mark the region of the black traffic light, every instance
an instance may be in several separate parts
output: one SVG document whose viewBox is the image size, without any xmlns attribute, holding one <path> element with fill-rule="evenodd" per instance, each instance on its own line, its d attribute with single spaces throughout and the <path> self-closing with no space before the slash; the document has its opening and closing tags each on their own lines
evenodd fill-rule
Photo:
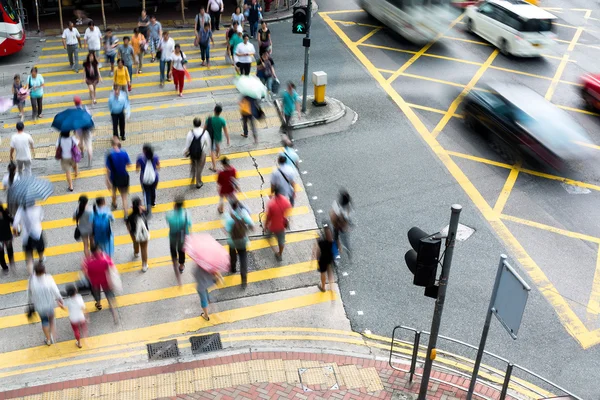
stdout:
<svg viewBox="0 0 600 400">
<path fill-rule="evenodd" d="M 416 227 L 412 227 L 408 233 L 408 239 L 413 249 L 408 251 L 405 255 L 405 260 L 408 267 L 414 276 L 413 284 L 418 286 L 431 287 L 435 285 L 436 276 L 441 246 L 441 239 L 427 233 Z"/>
<path fill-rule="evenodd" d="M 308 17 L 307 19 L 308 7 L 306 6 L 295 6 L 293 9 L 293 34 L 306 34 L 308 27 Z"/>
</svg>

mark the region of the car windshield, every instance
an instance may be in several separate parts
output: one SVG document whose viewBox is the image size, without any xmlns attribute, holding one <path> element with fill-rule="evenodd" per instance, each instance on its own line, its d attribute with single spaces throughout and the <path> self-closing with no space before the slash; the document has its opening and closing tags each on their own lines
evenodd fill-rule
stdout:
<svg viewBox="0 0 600 400">
<path fill-rule="evenodd" d="M 550 19 L 531 19 L 523 21 L 522 22 L 520 31 L 524 32 L 547 32 L 552 31 L 553 27 L 552 20 Z"/>
<path fill-rule="evenodd" d="M 0 0 L 4 13 L 11 21 L 15 22 L 19 22 L 18 13 L 17 15 L 16 9 L 14 6 L 13 0 Z"/>
</svg>

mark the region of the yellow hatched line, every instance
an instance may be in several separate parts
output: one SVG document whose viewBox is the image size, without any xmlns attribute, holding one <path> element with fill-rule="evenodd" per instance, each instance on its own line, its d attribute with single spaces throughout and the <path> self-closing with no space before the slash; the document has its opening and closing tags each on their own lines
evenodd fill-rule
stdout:
<svg viewBox="0 0 600 400">
<path fill-rule="evenodd" d="M 531 227 L 568 237 L 572 238 L 586 241 L 598 244 L 600 244 L 600 238 L 576 232 L 566 230 L 561 228 L 555 227 L 545 224 L 506 214 L 499 215 L 501 219 L 506 220 Z"/>
<path fill-rule="evenodd" d="M 371 44 L 365 43 L 360 43 L 359 45 L 361 46 L 374 48 L 398 52 L 411 54 L 415 54 L 418 52 L 414 51 L 401 49 L 385 46 Z"/>
<path fill-rule="evenodd" d="M 373 36 L 383 28 L 381 27 L 377 27 L 357 41 L 358 46 L 359 45 L 363 43 L 367 40 Z"/>
<path fill-rule="evenodd" d="M 376 28 L 383 28 L 383 26 L 379 25 L 374 25 L 370 24 L 360 23 L 352 21 L 334 20 L 334 22 L 341 24 L 354 25 L 367 27 Z"/>
<path fill-rule="evenodd" d="M 559 105 L 555 105 L 559 108 L 569 111 L 580 113 L 593 116 L 600 117 L 600 114 L 590 111 L 582 109 L 575 108 L 566 106 Z"/>
<path fill-rule="evenodd" d="M 447 111 L 445 110 L 436 109 L 431 107 L 424 106 L 411 103 L 407 103 L 407 107 L 408 106 L 415 109 L 432 112 L 439 114 L 446 114 Z M 464 116 L 459 114 L 454 114 L 453 116 L 457 118 L 464 118 Z"/>
<path fill-rule="evenodd" d="M 491 44 L 488 44 L 490 43 L 474 40 L 466 39 L 449 36 L 443 36 L 444 39 L 448 39 L 451 40 L 464 42 L 474 44 L 491 47 Z"/>
<path fill-rule="evenodd" d="M 587 315 L 589 322 L 595 322 L 595 321 L 600 313 L 600 244 L 597 253 L 596 266 L 589 299 L 587 306 Z"/>
<path fill-rule="evenodd" d="M 519 170 L 521 164 L 519 163 L 512 168 L 500 194 L 493 209 L 493 211 L 499 215 L 502 213 L 518 178 Z"/>
</svg>

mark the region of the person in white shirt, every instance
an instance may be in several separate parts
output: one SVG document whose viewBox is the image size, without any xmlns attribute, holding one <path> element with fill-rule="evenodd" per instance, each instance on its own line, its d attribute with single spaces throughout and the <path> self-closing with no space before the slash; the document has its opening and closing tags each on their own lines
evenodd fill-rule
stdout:
<svg viewBox="0 0 600 400">
<path fill-rule="evenodd" d="M 280 194 L 288 198 L 292 206 L 294 206 L 296 194 L 296 181 L 298 178 L 297 169 L 287 164 L 287 157 L 284 155 L 279 155 L 277 160 L 278 164 L 271 176 L 271 188 L 278 187 Z"/>
<path fill-rule="evenodd" d="M 197 190 L 203 186 L 202 178 L 202 174 L 208 152 L 211 150 L 211 142 L 210 135 L 201 128 L 202 119 L 197 117 L 193 122 L 194 128 L 187 133 L 186 142 L 183 153 L 185 157 L 190 157 L 191 165 L 190 176 L 191 174 L 191 185 L 195 183 Z"/>
<path fill-rule="evenodd" d="M 69 20 L 68 27 L 63 32 L 62 36 L 62 40 L 63 46 L 67 51 L 70 65 L 71 69 L 78 73 L 79 71 L 78 48 L 82 47 L 80 35 L 78 31 L 74 26 L 73 22 Z"/>
<path fill-rule="evenodd" d="M 51 275 L 46 274 L 44 263 L 36 263 L 35 270 L 35 274 L 29 279 L 28 292 L 28 301 L 33 307 L 30 312 L 36 311 L 40 318 L 43 332 L 44 332 L 46 345 L 50 346 L 54 341 L 54 337 L 56 333 L 54 310 L 57 305 L 63 306 L 61 294 L 54 280 Z"/>
<path fill-rule="evenodd" d="M 252 62 L 255 61 L 254 55 L 255 53 L 255 49 L 252 43 L 249 42 L 249 35 L 244 33 L 243 38 L 243 43 L 238 44 L 235 50 L 235 54 L 237 57 L 237 64 L 236 64 L 239 69 L 241 74 L 248 76 L 250 72 Z"/>
<path fill-rule="evenodd" d="M 16 125 L 17 133 L 11 137 L 10 148 L 10 159 L 16 162 L 19 175 L 23 177 L 31 175 L 31 166 L 32 154 L 34 150 L 34 142 L 32 136 L 29 134 L 24 132 L 24 126 L 23 122 L 18 122 Z"/>
<path fill-rule="evenodd" d="M 87 46 L 90 53 L 94 53 L 96 59 L 100 61 L 100 52 L 103 36 L 99 28 L 95 27 L 94 22 L 90 21 L 86 30 L 84 34 L 84 40 Z M 98 68 L 102 68 L 101 62 L 98 66 Z"/>
<path fill-rule="evenodd" d="M 159 48 L 161 52 L 160 65 L 160 88 L 164 87 L 165 73 L 167 74 L 166 79 L 169 83 L 171 80 L 171 61 L 175 46 L 175 43 L 173 39 L 169 37 L 169 32 L 165 31 L 162 38 L 160 42 Z"/>
<path fill-rule="evenodd" d="M 179 44 L 175 44 L 175 50 L 171 57 L 171 73 L 175 85 L 175 89 L 179 92 L 178 96 L 183 97 L 182 91 L 184 86 L 185 76 L 185 64 L 188 62 L 184 53 L 181 49 Z"/>
<path fill-rule="evenodd" d="M 64 299 L 62 309 L 66 308 L 68 311 L 69 320 L 76 340 L 75 344 L 78 348 L 82 347 L 80 340 L 82 335 L 87 337 L 86 307 L 82 297 L 77 291 L 77 289 L 74 284 L 69 284 L 66 289 L 67 298 Z"/>
<path fill-rule="evenodd" d="M 210 16 L 211 23 L 211 27 L 212 31 L 216 30 L 220 30 L 220 16 L 223 11 L 224 7 L 223 0 L 209 0 L 207 6 Z"/>
<path fill-rule="evenodd" d="M 42 227 L 42 222 L 44 215 L 42 207 L 34 204 L 26 207 L 20 206 L 13 220 L 13 228 L 18 231 L 20 229 L 22 238 L 23 248 L 26 255 L 26 263 L 28 271 L 31 274 L 33 270 L 33 250 L 37 251 L 40 263 L 43 262 L 44 257 L 45 243 Z"/>
</svg>

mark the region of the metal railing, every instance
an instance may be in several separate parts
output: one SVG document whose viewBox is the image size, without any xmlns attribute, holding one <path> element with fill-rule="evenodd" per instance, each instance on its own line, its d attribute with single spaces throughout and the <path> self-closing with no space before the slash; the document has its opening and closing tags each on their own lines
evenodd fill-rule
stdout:
<svg viewBox="0 0 600 400">
<path fill-rule="evenodd" d="M 506 399 L 508 395 L 512 398 L 524 400 L 549 398 L 558 395 L 570 396 L 574 400 L 584 400 L 547 379 L 494 353 L 484 351 L 484 355 L 501 367 L 482 366 L 476 382 L 484 387 L 488 387 L 500 392 L 500 400 Z M 420 331 L 414 328 L 405 326 L 397 326 L 393 329 L 389 360 L 389 364 L 392 369 L 404 372 L 409 374 L 409 382 L 413 382 L 415 376 L 423 376 L 417 372 L 417 367 L 423 364 L 428 347 L 420 345 L 422 335 L 429 335 L 428 331 Z M 461 376 L 470 381 L 473 361 L 465 357 L 436 348 L 437 352 L 434 368 L 455 375 Z M 472 351 L 477 351 L 477 347 L 456 339 L 440 335 L 437 339 L 449 342 L 452 346 L 464 347 Z M 432 376 L 430 380 L 457 388 L 466 392 L 468 388 L 455 383 L 440 380 Z M 394 362 L 394 358 L 410 360 L 409 369 L 401 368 Z M 399 332 L 412 334 L 405 340 L 396 337 Z M 528 379 L 535 378 L 544 388 L 527 381 L 524 376 Z M 483 399 L 492 399 L 476 391 L 474 394 Z"/>
</svg>

